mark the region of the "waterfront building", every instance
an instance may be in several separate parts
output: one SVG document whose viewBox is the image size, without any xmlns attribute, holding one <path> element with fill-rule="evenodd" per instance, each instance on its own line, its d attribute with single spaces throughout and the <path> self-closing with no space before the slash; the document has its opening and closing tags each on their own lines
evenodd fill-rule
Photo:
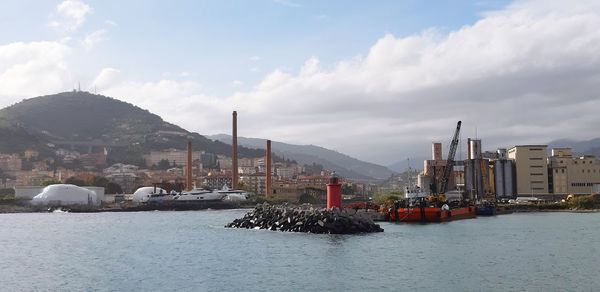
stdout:
<svg viewBox="0 0 600 292">
<path fill-rule="evenodd" d="M 39 152 L 31 149 L 28 149 L 24 151 L 24 158 L 27 159 L 37 159 L 39 156 Z"/>
<path fill-rule="evenodd" d="M 203 186 L 205 186 L 211 189 L 221 189 L 225 186 L 231 187 L 232 185 L 232 177 L 229 175 L 216 174 L 218 175 L 210 175 L 205 177 L 203 181 Z"/>
<path fill-rule="evenodd" d="M 233 162 L 231 158 L 226 156 L 220 155 L 218 155 L 217 158 L 217 162 L 221 170 L 231 170 L 232 168 Z"/>
<path fill-rule="evenodd" d="M 143 156 L 148 166 L 158 165 L 160 161 L 164 160 L 168 161 L 171 165 L 175 165 L 182 166 L 186 164 L 187 160 L 187 150 L 171 149 L 162 151 L 151 151 L 150 153 Z M 203 151 L 192 151 L 192 161 L 202 160 Z M 204 158 L 208 160 L 210 158 Z"/>
<path fill-rule="evenodd" d="M 585 155 L 577 157 L 573 156 L 571 148 L 552 148 L 551 155 L 548 159 L 549 174 L 550 178 L 549 185 L 550 192 L 557 194 L 592 194 L 594 184 L 600 183 L 600 164 L 594 155 Z"/>
<path fill-rule="evenodd" d="M 106 152 L 102 152 L 100 153 L 93 153 L 81 154 L 79 158 L 81 164 L 84 168 L 91 169 L 104 166 L 106 163 L 107 156 Z"/>
<path fill-rule="evenodd" d="M 297 180 L 298 184 L 303 188 L 313 188 L 326 190 L 326 185 L 329 181 L 329 176 L 320 176 L 316 175 L 310 176 L 304 175 L 300 175 Z"/>
<path fill-rule="evenodd" d="M 20 171 L 22 167 L 22 161 L 18 154 L 0 154 L 0 170 L 7 172 L 11 172 Z"/>
<path fill-rule="evenodd" d="M 298 174 L 297 170 L 299 169 L 296 167 L 279 167 L 275 169 L 276 173 L 276 174 L 279 179 L 291 179 L 297 176 Z"/>
<path fill-rule="evenodd" d="M 255 173 L 253 174 L 244 174 L 240 176 L 240 182 L 242 182 L 244 190 L 257 194 L 264 195 L 266 188 L 266 177 L 264 173 Z"/>
<path fill-rule="evenodd" d="M 288 202 L 292 202 L 296 203 L 299 202 L 300 197 L 303 193 L 303 189 L 299 187 L 298 183 L 287 181 L 276 181 L 273 185 L 273 195 L 275 199 L 283 200 Z"/>
<path fill-rule="evenodd" d="M 254 159 L 250 158 L 238 158 L 238 167 L 254 167 Z"/>
<path fill-rule="evenodd" d="M 239 166 L 238 169 L 238 173 L 241 175 L 256 174 L 258 171 L 256 167 L 252 166 Z"/>
<path fill-rule="evenodd" d="M 515 166 L 516 188 L 516 192 L 518 196 L 549 195 L 548 184 L 547 149 L 547 145 L 516 145 L 508 150 L 508 158 L 514 161 Z"/>
<path fill-rule="evenodd" d="M 134 165 L 125 164 L 117 163 L 103 170 L 104 175 L 109 181 L 120 185 L 123 190 L 127 191 L 131 191 L 137 187 L 135 185 L 137 178 L 136 172 L 138 171 L 138 167 Z"/>
</svg>

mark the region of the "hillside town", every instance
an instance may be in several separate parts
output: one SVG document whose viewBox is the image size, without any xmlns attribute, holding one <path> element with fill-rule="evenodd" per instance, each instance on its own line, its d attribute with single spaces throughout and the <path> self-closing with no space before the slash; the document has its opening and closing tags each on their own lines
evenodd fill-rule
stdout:
<svg viewBox="0 0 600 292">
<path fill-rule="evenodd" d="M 106 194 L 130 194 L 140 187 L 160 183 L 177 184 L 185 181 L 186 162 L 187 150 L 169 149 L 162 151 L 152 151 L 144 156 L 146 166 L 118 163 L 106 165 L 108 148 L 95 153 L 83 153 L 63 148 L 56 149 L 55 158 L 41 158 L 39 153 L 33 150 L 28 150 L 23 153 L 12 153 L 0 154 L 1 189 L 15 189 L 18 196 L 20 189 L 33 186 L 42 186 L 54 183 L 69 183 L 81 185 L 94 185 L 94 181 L 103 178 L 98 186 L 105 187 Z M 325 185 L 332 172 L 317 165 L 300 165 L 290 159 L 272 162 L 273 195 L 276 200 L 292 202 L 306 201 L 311 202 L 323 201 L 325 197 Z M 219 189 L 232 186 L 232 158 L 222 155 L 217 155 L 200 151 L 192 151 L 192 173 L 193 181 L 196 186 L 212 189 Z M 239 188 L 256 195 L 264 195 L 266 186 L 265 165 L 265 157 L 259 158 L 238 158 Z M 375 192 L 375 185 L 344 180 L 344 192 L 349 195 L 364 196 Z"/>
<path fill-rule="evenodd" d="M 463 194 L 469 199 L 499 200 L 521 198 L 533 198 L 537 200 L 559 200 L 570 194 L 581 195 L 597 192 L 600 185 L 600 162 L 592 155 L 576 154 L 569 148 L 556 148 L 548 149 L 547 145 L 517 145 L 508 149 L 502 148 L 495 151 L 482 151 L 482 141 L 478 139 L 467 139 L 467 159 L 456 162 L 449 184 L 448 189 Z M 103 147 L 100 151 L 85 153 L 61 147 L 56 149 L 53 157 L 42 158 L 37 151 L 27 150 L 22 153 L 0 153 L 0 181 L 3 194 L 15 193 L 19 195 L 19 190 L 34 186 L 43 186 L 54 183 L 67 183 L 105 188 L 106 194 L 131 194 L 139 187 L 162 183 L 176 185 L 185 181 L 187 150 L 171 149 L 144 154 L 145 166 L 120 163 L 107 164 L 107 155 L 110 150 Z M 271 199 L 289 202 L 324 202 L 326 195 L 326 184 L 333 172 L 318 165 L 300 165 L 293 160 L 277 159 L 272 165 L 271 173 L 272 183 Z M 368 199 L 377 194 L 403 195 L 408 187 L 430 192 L 441 175 L 448 161 L 442 157 L 442 143 L 432 143 L 432 158 L 424 161 L 422 170 L 410 170 L 402 174 L 394 175 L 381 183 L 357 182 L 343 178 L 343 192 L 346 199 Z M 194 185 L 213 189 L 233 186 L 233 157 L 192 150 L 192 176 Z M 267 186 L 265 157 L 253 158 L 237 158 L 238 188 L 258 196 L 265 196 Z"/>
</svg>

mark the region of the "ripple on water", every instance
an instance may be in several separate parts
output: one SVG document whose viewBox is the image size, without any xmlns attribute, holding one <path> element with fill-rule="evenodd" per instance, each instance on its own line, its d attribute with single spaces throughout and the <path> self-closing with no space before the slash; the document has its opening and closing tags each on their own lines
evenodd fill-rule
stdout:
<svg viewBox="0 0 600 292">
<path fill-rule="evenodd" d="M 439 224 L 409 225 L 382 223 L 385 233 L 361 235 L 317 235 L 222 228 L 225 224 L 243 215 L 247 210 L 221 211 L 109 213 L 85 214 L 0 214 L 1 245 L 0 254 L 4 268 L 0 276 L 3 291 L 75 291 L 88 290 L 111 291 L 154 291 L 158 290 L 205 291 L 327 291 L 418 290 L 429 291 L 443 289 L 451 291 L 594 291 L 600 284 L 598 273 L 600 234 L 596 229 L 600 222 L 600 214 L 516 214 Z"/>
</svg>

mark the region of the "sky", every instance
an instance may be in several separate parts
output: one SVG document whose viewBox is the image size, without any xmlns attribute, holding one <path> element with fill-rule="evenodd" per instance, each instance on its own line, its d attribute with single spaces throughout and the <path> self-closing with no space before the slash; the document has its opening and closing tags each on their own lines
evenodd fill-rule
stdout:
<svg viewBox="0 0 600 292">
<path fill-rule="evenodd" d="M 409 157 L 430 155 L 431 141 L 443 142 L 446 152 L 458 119 L 463 121 L 462 139 L 480 137 L 485 151 L 531 143 L 538 144 L 561 138 L 581 140 L 599 137 L 600 111 L 600 1 L 565 1 L 543 0 L 485 1 L 438 0 L 345 1 L 256 0 L 252 1 L 85 1 L 81 0 L 49 1 L 20 0 L 0 3 L 0 107 L 11 105 L 25 98 L 71 90 L 81 84 L 82 89 L 127 101 L 159 115 L 169 122 L 206 135 L 231 132 L 231 111 L 238 111 L 238 135 L 299 144 L 312 144 L 330 148 L 363 160 L 388 165 Z"/>
</svg>

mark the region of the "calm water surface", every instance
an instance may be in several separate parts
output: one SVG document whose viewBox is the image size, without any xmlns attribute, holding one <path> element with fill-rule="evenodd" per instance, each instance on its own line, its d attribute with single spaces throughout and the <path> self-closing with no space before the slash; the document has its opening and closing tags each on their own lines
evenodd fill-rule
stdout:
<svg viewBox="0 0 600 292">
<path fill-rule="evenodd" d="M 407 290 L 434 291 L 600 291 L 600 213 L 586 214 L 553 213 L 533 214 L 516 214 L 438 224 L 416 225 L 399 225 L 383 223 L 384 233 L 348 236 L 285 233 L 259 230 L 225 229 L 225 224 L 243 215 L 247 210 L 222 211 L 110 213 L 80 214 L 59 213 L 37 214 L 0 214 L 0 256 L 2 268 L 0 275 L 0 291 L 402 291 Z"/>
</svg>

